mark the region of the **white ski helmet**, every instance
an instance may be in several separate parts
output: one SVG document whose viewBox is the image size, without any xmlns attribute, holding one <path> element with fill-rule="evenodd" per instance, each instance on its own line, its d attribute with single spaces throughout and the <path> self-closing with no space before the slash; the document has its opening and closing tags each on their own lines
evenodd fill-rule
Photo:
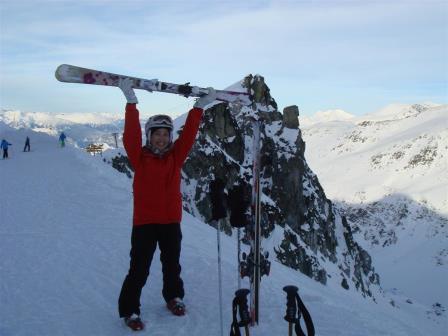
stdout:
<svg viewBox="0 0 448 336">
<path fill-rule="evenodd" d="M 146 123 L 145 126 L 145 131 L 147 138 L 148 142 L 150 141 L 151 133 L 152 130 L 160 128 L 165 128 L 169 130 L 170 136 L 170 143 L 172 140 L 173 122 L 170 116 L 166 115 L 160 115 L 162 114 L 158 115 L 155 115 L 150 117 Z"/>
</svg>

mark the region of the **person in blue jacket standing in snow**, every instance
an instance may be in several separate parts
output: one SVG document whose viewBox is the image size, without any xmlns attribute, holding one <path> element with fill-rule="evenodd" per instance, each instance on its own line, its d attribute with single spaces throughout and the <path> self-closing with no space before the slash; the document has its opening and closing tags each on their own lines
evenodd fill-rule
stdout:
<svg viewBox="0 0 448 336">
<path fill-rule="evenodd" d="M 63 131 L 60 135 L 59 140 L 61 147 L 65 147 L 65 142 L 66 136 Z"/>
<path fill-rule="evenodd" d="M 23 150 L 24 152 L 28 151 L 29 153 L 30 149 L 30 139 L 28 135 L 26 138 L 25 145 Z"/>
<path fill-rule="evenodd" d="M 4 139 L 2 139 L 2 141 L 0 145 L 0 148 L 3 149 L 3 159 L 9 158 L 8 157 L 8 147 L 11 145 L 13 145 Z"/>
</svg>

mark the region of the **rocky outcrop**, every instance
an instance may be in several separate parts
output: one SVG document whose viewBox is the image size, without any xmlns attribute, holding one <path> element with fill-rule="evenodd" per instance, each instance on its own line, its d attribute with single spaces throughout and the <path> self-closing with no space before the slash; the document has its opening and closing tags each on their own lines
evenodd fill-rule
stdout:
<svg viewBox="0 0 448 336">
<path fill-rule="evenodd" d="M 286 107 L 285 107 L 283 111 L 283 124 L 288 128 L 293 129 L 297 129 L 299 126 L 299 111 L 298 106 L 294 105 Z"/>
<path fill-rule="evenodd" d="M 248 189 L 252 181 L 253 144 L 252 139 L 252 123 L 255 118 L 261 120 L 261 146 L 262 234 L 265 239 L 281 236 L 281 240 L 275 243 L 271 254 L 280 262 L 307 275 L 324 284 L 330 281 L 336 281 L 345 289 L 355 288 L 365 295 L 372 296 L 371 287 L 379 284 L 379 277 L 375 272 L 369 255 L 353 239 L 353 235 L 345 219 L 334 208 L 331 201 L 327 199 L 317 177 L 309 168 L 304 157 L 305 148 L 298 122 L 299 109 L 296 105 L 285 108 L 282 113 L 277 110 L 277 106 L 261 76 L 248 76 L 241 82 L 242 86 L 252 93 L 253 104 L 249 107 L 245 107 L 222 104 L 215 105 L 206 111 L 197 140 L 184 166 L 183 186 L 184 204 L 185 209 L 206 222 L 211 222 L 211 206 L 209 194 L 209 184 L 215 177 L 225 181 L 227 193 L 236 184 L 244 184 Z M 233 234 L 229 222 L 224 225 L 224 231 Z"/>
</svg>

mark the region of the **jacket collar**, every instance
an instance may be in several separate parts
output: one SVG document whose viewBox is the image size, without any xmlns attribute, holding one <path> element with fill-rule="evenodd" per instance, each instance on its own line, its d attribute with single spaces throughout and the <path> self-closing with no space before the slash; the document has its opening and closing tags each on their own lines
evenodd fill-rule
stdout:
<svg viewBox="0 0 448 336">
<path fill-rule="evenodd" d="M 161 158 L 171 151 L 171 150 L 173 147 L 173 143 L 170 143 L 165 149 L 161 150 L 158 149 L 154 147 L 150 144 L 146 144 L 143 148 L 153 156 L 160 158 Z"/>
</svg>

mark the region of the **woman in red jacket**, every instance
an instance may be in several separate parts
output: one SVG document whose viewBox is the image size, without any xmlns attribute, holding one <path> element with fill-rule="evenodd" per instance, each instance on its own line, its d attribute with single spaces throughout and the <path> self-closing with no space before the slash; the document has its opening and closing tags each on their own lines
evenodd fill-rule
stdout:
<svg viewBox="0 0 448 336">
<path fill-rule="evenodd" d="M 162 264 L 163 282 L 162 294 L 168 307 L 173 314 L 180 316 L 185 315 L 185 306 L 182 300 L 184 296 L 183 282 L 180 276 L 181 266 L 179 262 L 180 256 L 182 235 L 180 225 L 182 214 L 182 201 L 180 187 L 182 166 L 192 148 L 201 120 L 204 107 L 214 101 L 216 97 L 216 91 L 209 87 L 209 94 L 198 99 L 193 108 L 189 112 L 182 132 L 177 140 L 173 143 L 172 139 L 173 125 L 171 118 L 166 115 L 157 115 L 150 117 L 145 126 L 146 138 L 146 144 L 142 147 L 142 134 L 139 119 L 139 113 L 136 107 L 138 102 L 132 87 L 132 79 L 120 80 L 119 86 L 127 100 L 123 141 L 129 159 L 134 169 L 133 192 L 134 197 L 133 224 L 131 238 L 130 267 L 122 287 L 119 299 L 119 314 L 130 328 L 136 330 L 144 329 L 144 325 L 140 318 L 140 296 L 147 279 L 153 255 L 158 243 L 160 251 L 160 259 Z"/>
</svg>

